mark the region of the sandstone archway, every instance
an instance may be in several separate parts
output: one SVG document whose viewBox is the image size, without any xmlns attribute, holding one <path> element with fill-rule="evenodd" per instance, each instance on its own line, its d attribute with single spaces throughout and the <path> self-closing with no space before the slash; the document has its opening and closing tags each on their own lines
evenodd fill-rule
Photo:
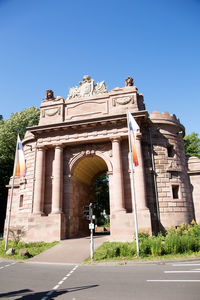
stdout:
<svg viewBox="0 0 200 300">
<path fill-rule="evenodd" d="M 103 173 L 108 171 L 108 167 L 106 161 L 99 155 L 93 154 L 95 155 L 79 155 L 75 158 L 71 167 L 70 186 L 70 196 L 71 194 L 69 206 L 70 216 L 69 233 L 69 237 L 73 237 L 77 236 L 88 235 L 89 233 L 88 224 L 88 220 L 83 219 L 83 207 L 94 201 L 93 183 L 98 176 Z M 111 167 L 111 164 L 108 165 Z"/>
</svg>

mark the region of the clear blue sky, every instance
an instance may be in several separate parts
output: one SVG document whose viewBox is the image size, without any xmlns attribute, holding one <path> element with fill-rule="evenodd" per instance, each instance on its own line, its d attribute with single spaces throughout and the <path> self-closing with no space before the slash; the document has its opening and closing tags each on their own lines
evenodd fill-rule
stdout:
<svg viewBox="0 0 200 300">
<path fill-rule="evenodd" d="M 80 0 L 0 0 L 0 113 L 5 119 L 9 118 L 11 113 L 21 111 L 33 105 L 39 107 L 46 89 L 53 89 L 56 96 L 67 97 L 69 88 L 77 85 L 85 74 L 90 75 L 96 82 L 105 80 L 109 90 L 118 87 L 123 87 L 125 78 L 129 75 L 133 77 L 139 92 L 143 93 L 146 107 L 150 114 L 153 110 L 166 111 L 176 114 L 186 128 L 186 133 L 200 132 L 200 0 Z"/>
</svg>

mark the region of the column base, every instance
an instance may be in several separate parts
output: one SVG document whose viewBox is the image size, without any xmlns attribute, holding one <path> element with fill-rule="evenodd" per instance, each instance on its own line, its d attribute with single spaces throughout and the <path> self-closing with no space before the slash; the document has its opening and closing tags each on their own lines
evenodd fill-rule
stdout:
<svg viewBox="0 0 200 300">
<path fill-rule="evenodd" d="M 121 214 L 125 214 L 126 213 L 126 209 L 115 209 L 117 210 L 113 210 L 113 214 L 117 213 Z"/>
<path fill-rule="evenodd" d="M 62 214 L 62 211 L 58 210 L 59 211 L 53 211 L 49 214 L 51 215 L 60 214 Z"/>
<path fill-rule="evenodd" d="M 134 213 L 115 212 L 114 211 L 110 217 L 110 230 L 111 234 L 110 237 L 111 241 L 133 241 L 135 234 L 135 217 Z M 138 210 L 137 212 L 138 226 L 138 230 L 139 232 L 152 234 L 151 221 L 150 217 L 150 213 L 148 209 L 144 209 L 142 210 Z"/>
<path fill-rule="evenodd" d="M 138 228 L 139 232 L 145 232 L 151 234 L 152 232 L 151 223 L 151 219 L 150 212 L 148 208 L 143 208 L 145 209 L 138 209 L 137 213 L 138 223 Z"/>
<path fill-rule="evenodd" d="M 33 215 L 38 216 L 46 216 L 46 214 L 42 212 L 33 212 Z"/>
</svg>

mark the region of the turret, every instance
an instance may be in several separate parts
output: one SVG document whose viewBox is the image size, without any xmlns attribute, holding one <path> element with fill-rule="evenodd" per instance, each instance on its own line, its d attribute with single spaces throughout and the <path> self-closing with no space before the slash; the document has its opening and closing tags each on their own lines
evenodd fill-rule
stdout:
<svg viewBox="0 0 200 300">
<path fill-rule="evenodd" d="M 170 226 L 177 226 L 184 222 L 187 223 L 191 222 L 194 216 L 190 185 L 187 173 L 187 169 L 184 145 L 183 139 L 185 132 L 184 126 L 180 122 L 176 115 L 171 115 L 167 112 L 161 113 L 159 111 L 155 111 L 150 115 L 153 150 L 155 163 L 155 167 L 157 188 L 157 192 L 160 216 L 160 228 L 166 228 Z"/>
</svg>

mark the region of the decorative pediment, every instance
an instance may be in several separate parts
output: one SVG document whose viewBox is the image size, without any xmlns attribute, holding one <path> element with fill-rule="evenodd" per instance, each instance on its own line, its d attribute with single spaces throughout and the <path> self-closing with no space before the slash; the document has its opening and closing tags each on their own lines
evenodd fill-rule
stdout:
<svg viewBox="0 0 200 300">
<path fill-rule="evenodd" d="M 107 93 L 107 87 L 104 81 L 94 84 L 94 81 L 90 76 L 86 75 L 82 78 L 84 79 L 79 83 L 80 87 L 77 86 L 69 89 L 69 94 L 67 98 L 68 100 L 76 98 L 87 97 L 100 94 Z"/>
</svg>

